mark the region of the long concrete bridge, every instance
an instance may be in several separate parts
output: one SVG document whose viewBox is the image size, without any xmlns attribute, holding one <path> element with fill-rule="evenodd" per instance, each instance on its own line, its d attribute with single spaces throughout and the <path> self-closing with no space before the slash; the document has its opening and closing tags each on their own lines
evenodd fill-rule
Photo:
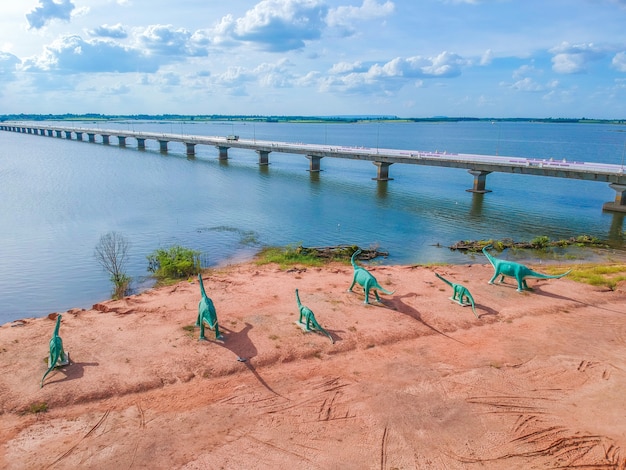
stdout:
<svg viewBox="0 0 626 470">
<path fill-rule="evenodd" d="M 206 136 L 166 133 L 145 132 L 125 130 L 84 128 L 12 123 L 1 123 L 0 130 L 68 139 L 83 140 L 85 135 L 88 142 L 95 143 L 98 135 L 102 144 L 110 144 L 111 137 L 117 138 L 119 147 L 127 146 L 127 138 L 135 139 L 139 149 L 145 149 L 146 140 L 158 141 L 160 151 L 166 153 L 170 142 L 178 142 L 185 145 L 187 156 L 194 157 L 196 145 L 207 145 L 217 147 L 219 160 L 228 160 L 228 148 L 241 148 L 255 151 L 258 155 L 260 165 L 268 165 L 270 153 L 275 152 L 304 155 L 310 161 L 309 172 L 321 172 L 321 159 L 327 157 L 371 161 L 377 168 L 376 180 L 382 181 L 393 180 L 389 176 L 389 167 L 396 163 L 467 169 L 474 179 L 472 188 L 466 191 L 478 193 L 490 192 L 486 187 L 486 176 L 494 172 L 576 179 L 608 183 L 616 193 L 615 200 L 603 204 L 603 210 L 619 212 L 626 212 L 626 176 L 623 165 L 576 161 L 499 156 L 408 150 L 356 147 L 241 139 L 236 136 Z"/>
</svg>

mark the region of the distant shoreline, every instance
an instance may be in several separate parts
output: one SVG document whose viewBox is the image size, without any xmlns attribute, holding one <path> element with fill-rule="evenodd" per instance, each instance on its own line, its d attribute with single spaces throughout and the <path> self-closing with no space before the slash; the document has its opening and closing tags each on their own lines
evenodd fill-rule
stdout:
<svg viewBox="0 0 626 470">
<path fill-rule="evenodd" d="M 626 125 L 626 118 L 622 119 L 557 118 L 519 117 L 500 118 L 488 117 L 453 117 L 445 116 L 423 117 L 402 117 L 387 115 L 349 115 L 327 116 L 294 116 L 290 115 L 280 116 L 238 115 L 191 115 L 171 114 L 155 115 L 145 114 L 123 115 L 110 115 L 93 113 L 85 114 L 57 114 L 53 115 L 29 114 L 12 114 L 0 115 L 0 122 L 7 121 L 143 121 L 184 121 L 199 122 L 222 121 L 284 123 L 356 123 L 361 122 L 412 123 L 483 122 L 527 122 L 548 123 L 605 124 Z"/>
</svg>

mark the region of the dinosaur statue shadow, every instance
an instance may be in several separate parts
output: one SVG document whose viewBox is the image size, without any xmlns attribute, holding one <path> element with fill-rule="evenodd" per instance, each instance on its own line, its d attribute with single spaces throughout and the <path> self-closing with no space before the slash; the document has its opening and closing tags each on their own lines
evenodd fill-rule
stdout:
<svg viewBox="0 0 626 470">
<path fill-rule="evenodd" d="M 51 377 L 46 383 L 51 384 L 71 381 L 82 378 L 84 375 L 86 367 L 99 366 L 99 362 L 74 362 L 70 360 L 69 364 L 64 366 L 60 366 L 56 367 L 54 372 L 58 372 L 62 373 L 65 376 L 55 379 L 56 374 L 54 373 Z"/>
<path fill-rule="evenodd" d="M 600 306 L 595 304 L 574 299 L 573 298 L 557 294 L 543 290 L 542 285 L 536 285 L 531 289 L 539 295 L 555 299 L 564 300 L 595 308 L 601 310 L 617 313 L 623 313 L 623 310 L 617 310 Z"/>
<path fill-rule="evenodd" d="M 237 361 L 242 362 L 255 377 L 261 385 L 273 394 L 286 399 L 288 399 L 275 391 L 271 387 L 260 375 L 252 364 L 250 360 L 258 355 L 258 350 L 249 337 L 249 333 L 253 326 L 246 322 L 244 328 L 239 331 L 234 331 L 222 326 L 221 329 L 223 342 L 219 340 L 213 341 L 209 341 L 232 352 L 236 357 Z"/>
<path fill-rule="evenodd" d="M 417 297 L 417 293 L 408 293 L 401 296 L 396 296 L 392 299 L 393 307 L 396 310 L 401 313 L 409 316 L 421 323 L 428 328 L 437 334 L 438 334 L 454 341 L 463 344 L 462 342 L 450 336 L 434 327 L 423 320 L 418 310 L 405 303 L 401 299 L 408 297 Z"/>
</svg>

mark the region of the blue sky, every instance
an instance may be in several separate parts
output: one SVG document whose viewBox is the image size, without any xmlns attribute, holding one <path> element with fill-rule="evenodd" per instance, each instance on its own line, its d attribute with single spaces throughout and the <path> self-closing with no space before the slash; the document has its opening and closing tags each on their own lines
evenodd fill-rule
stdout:
<svg viewBox="0 0 626 470">
<path fill-rule="evenodd" d="M 549 117 L 626 118 L 626 0 L 177 0 L 5 0 L 0 7 L 0 113 L 207 114 L 285 115 L 394 115 L 402 117 L 463 116 L 486 117 Z"/>
</svg>

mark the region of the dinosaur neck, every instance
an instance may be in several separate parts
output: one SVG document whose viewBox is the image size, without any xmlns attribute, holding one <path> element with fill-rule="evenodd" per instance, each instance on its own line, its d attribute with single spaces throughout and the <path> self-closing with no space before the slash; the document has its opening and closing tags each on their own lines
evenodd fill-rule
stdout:
<svg viewBox="0 0 626 470">
<path fill-rule="evenodd" d="M 207 297 L 203 283 L 202 277 L 203 276 L 199 275 L 199 282 L 202 296 L 205 297 Z"/>
<path fill-rule="evenodd" d="M 58 315 L 53 335 L 56 336 L 58 336 L 59 330 L 60 329 L 61 315 Z"/>
<path fill-rule="evenodd" d="M 298 289 L 296 289 L 295 292 L 297 302 L 298 306 L 301 306 L 301 302 L 300 301 Z"/>
<path fill-rule="evenodd" d="M 357 268 L 358 266 L 356 263 L 356 258 L 361 251 L 359 250 L 355 251 L 351 257 L 351 263 L 354 268 Z"/>
<path fill-rule="evenodd" d="M 495 264 L 494 263 L 495 258 L 491 255 L 488 252 L 486 247 L 482 249 L 483 254 L 485 255 L 490 262 L 491 264 Z"/>
</svg>

